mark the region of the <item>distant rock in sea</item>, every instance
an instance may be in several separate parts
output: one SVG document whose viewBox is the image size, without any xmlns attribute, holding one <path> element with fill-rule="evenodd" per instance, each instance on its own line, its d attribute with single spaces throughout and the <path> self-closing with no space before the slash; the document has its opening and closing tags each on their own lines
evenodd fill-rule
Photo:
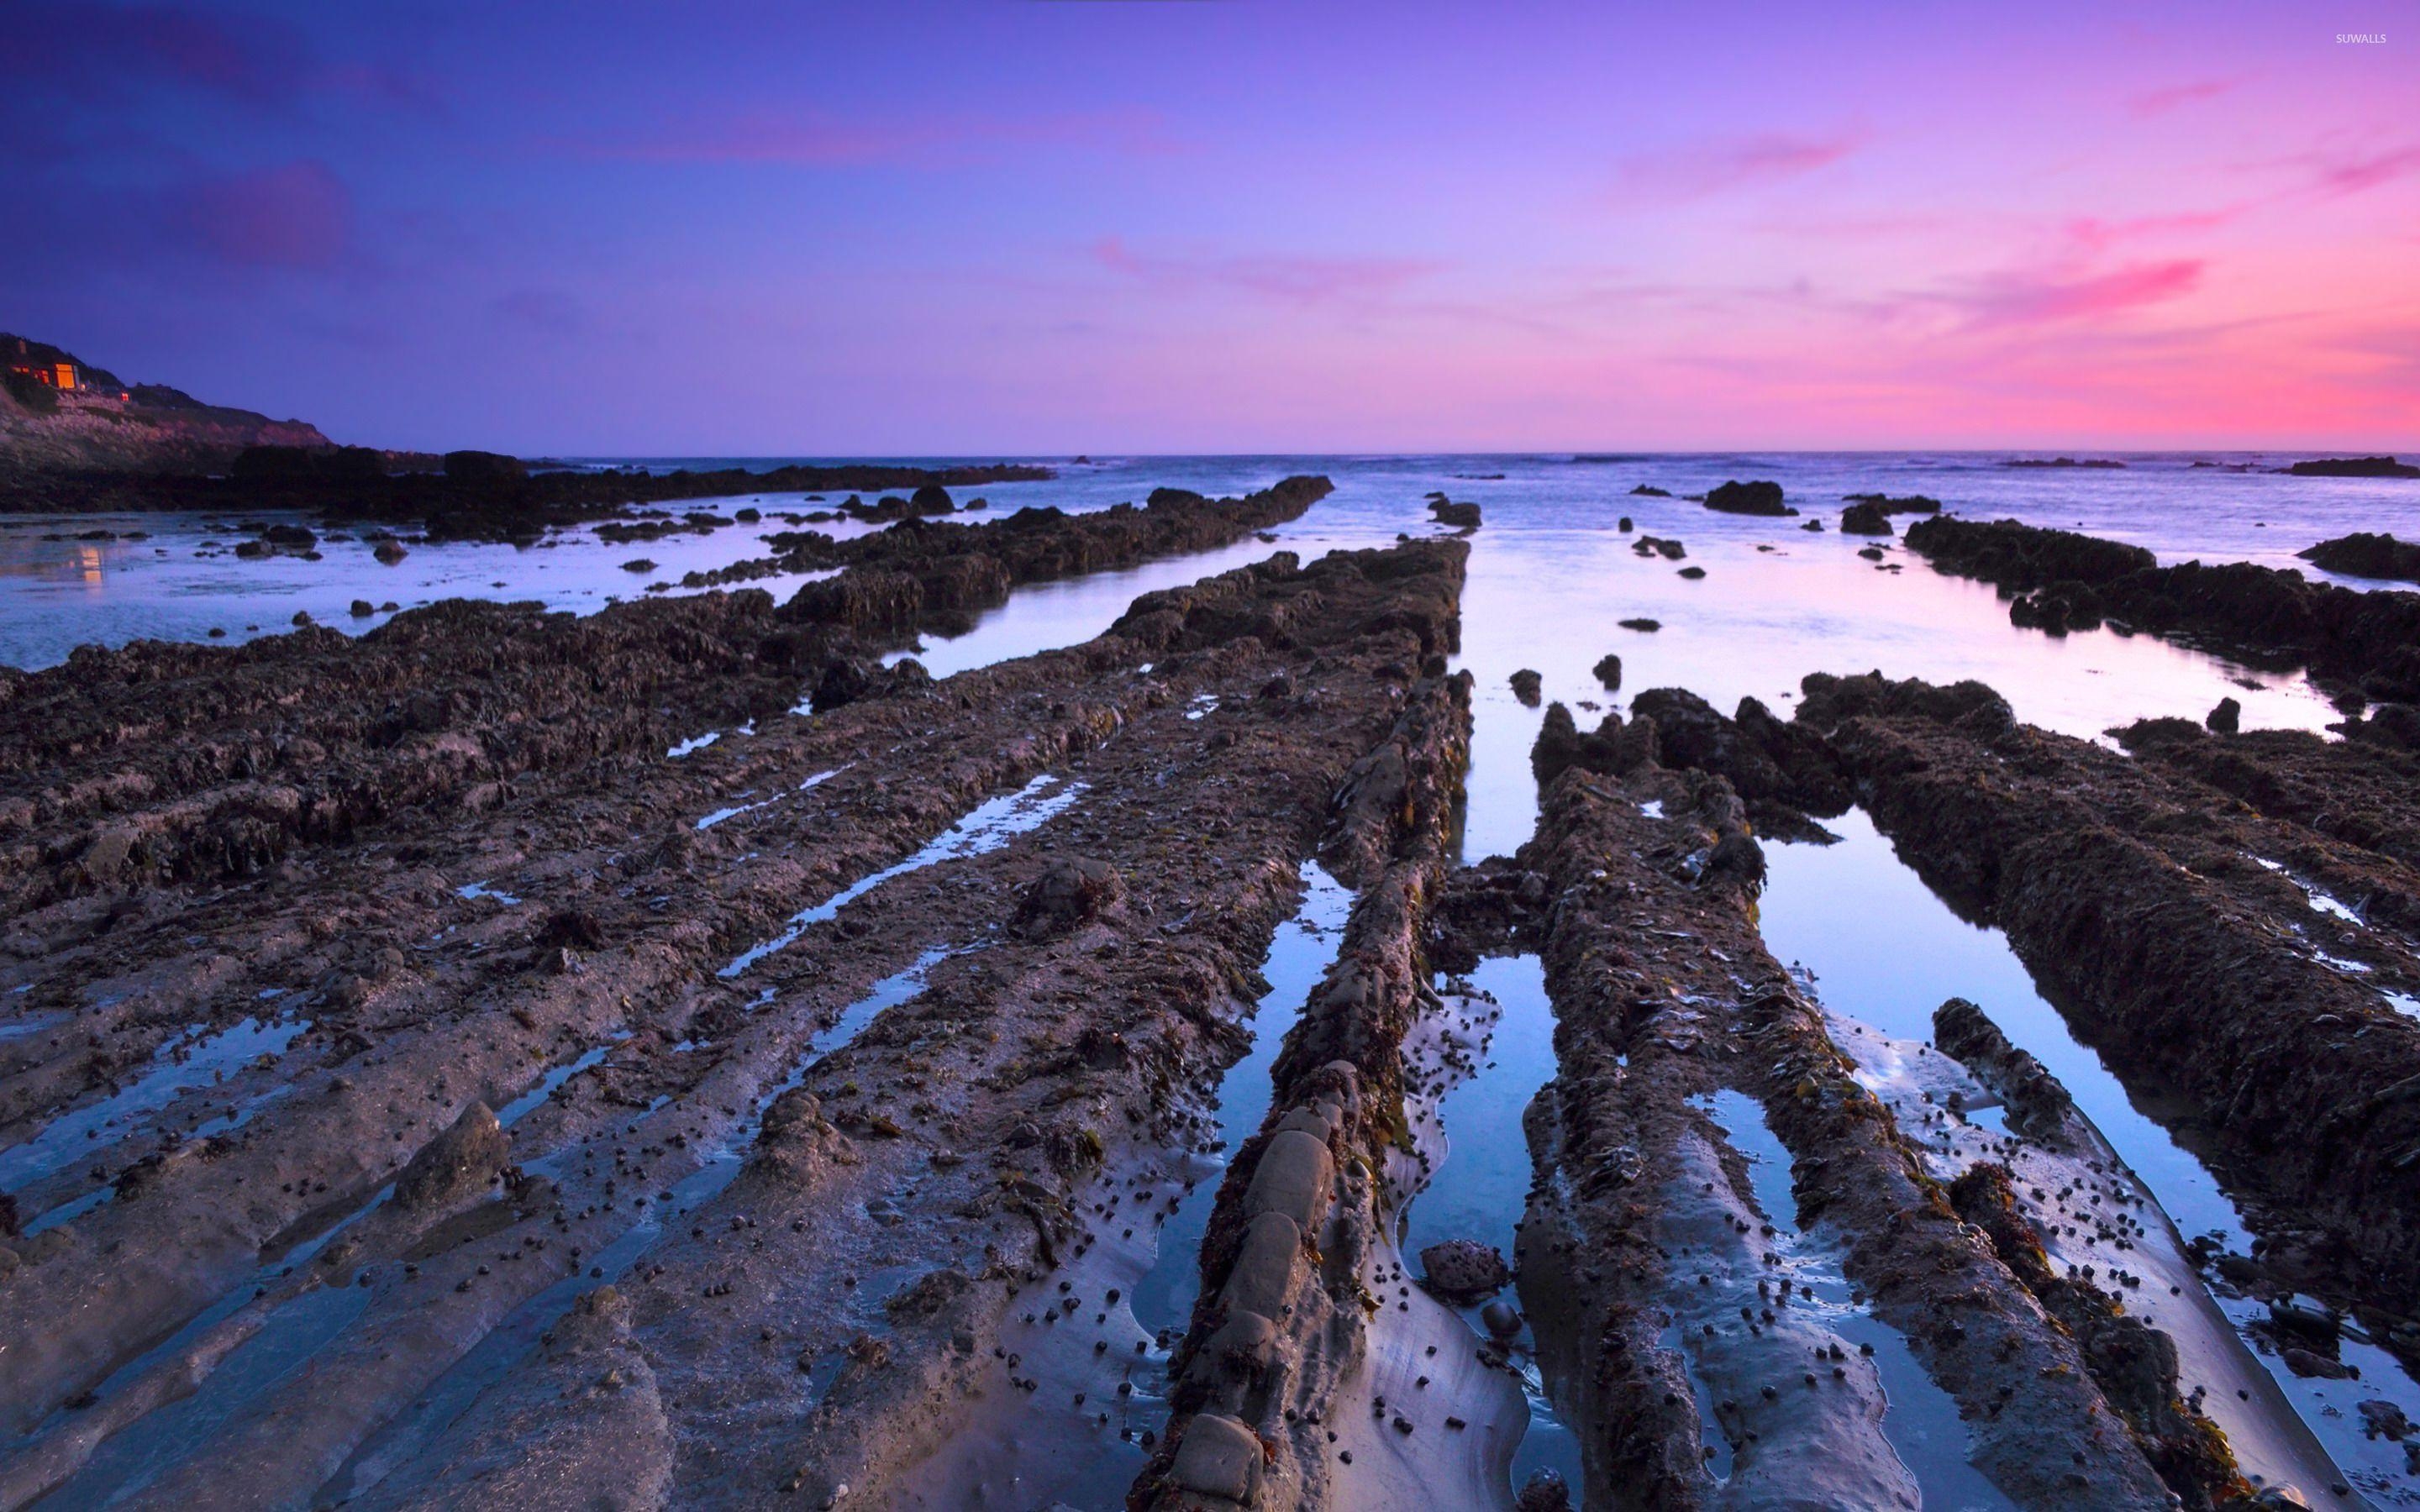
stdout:
<svg viewBox="0 0 2420 1512">
<path fill-rule="evenodd" d="M 1706 508 L 1719 512 L 1742 515 L 1771 517 L 1795 516 L 1799 511 L 1785 505 L 1782 486 L 1770 481 L 1728 481 L 1708 492 L 1703 501 Z"/>
<path fill-rule="evenodd" d="M 2320 458 L 2296 462 L 2284 471 L 2291 475 L 2307 476 L 2359 478 L 2420 478 L 2420 465 L 2402 463 L 2393 456 L 2381 455 L 2356 458 Z"/>
</svg>

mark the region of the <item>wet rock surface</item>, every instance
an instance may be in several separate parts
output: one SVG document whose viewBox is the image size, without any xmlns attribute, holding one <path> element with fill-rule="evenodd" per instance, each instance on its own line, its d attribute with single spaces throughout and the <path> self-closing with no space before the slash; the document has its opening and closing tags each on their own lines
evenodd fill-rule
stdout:
<svg viewBox="0 0 2420 1512">
<path fill-rule="evenodd" d="M 1425 677 L 1388 739 L 1358 764 L 1322 855 L 1357 894 L 1337 960 L 1278 1055 L 1269 1119 L 1241 1148 L 1220 1189 L 1202 1254 L 1204 1290 L 1171 1368 L 1176 1382 L 1170 1432 L 1131 1498 L 1138 1507 L 1503 1504 L 1518 1390 L 1484 1365 L 1466 1328 L 1412 1286 L 1391 1240 L 1395 1215 L 1419 1185 L 1406 1049 L 1433 998 L 1425 947 L 1431 912 L 1450 870 L 1444 842 L 1467 751 L 1468 674 Z M 1216 1443 L 1257 1442 L 1256 1481 L 1242 1496 L 1218 1458 L 1192 1448 L 1205 1430 Z"/>
<path fill-rule="evenodd" d="M 2319 543 L 2296 554 L 2326 570 L 2350 576 L 2420 582 L 2420 543 L 2402 541 L 2388 533 L 2355 532 Z"/>
<path fill-rule="evenodd" d="M 1295 479 L 1245 500 L 1210 501 L 1189 494 L 1081 517 L 1031 510 L 982 526 L 907 524 L 820 552 L 816 561 L 846 569 L 779 605 L 760 591 L 615 607 L 583 619 L 523 606 L 456 599 L 402 614 L 358 640 L 312 628 L 231 649 L 141 641 L 114 652 L 81 651 L 48 672 L 0 672 L 7 702 L 0 764 L 18 797 L 0 812 L 0 899 L 12 918 L 73 899 L 165 885 L 241 881 L 404 813 L 493 810 L 517 791 L 597 763 L 649 764 L 685 738 L 777 717 L 804 701 L 825 710 L 914 677 L 914 670 L 880 668 L 878 656 L 927 629 L 963 628 L 1014 587 L 1222 545 L 1299 513 L 1327 490 L 1324 479 Z"/>
<path fill-rule="evenodd" d="M 1823 1015 L 1764 950 L 1754 922 L 1752 880 L 1710 863 L 1726 840 L 1748 843 L 1746 808 L 1721 778 L 1642 761 L 1615 775 L 1568 767 L 1548 782 L 1538 836 L 1514 863 L 1545 875 L 1553 907 L 1536 919 L 1556 1011 L 1559 1072 L 1528 1119 L 1539 1177 L 1518 1248 L 1521 1294 L 1540 1319 L 1541 1362 L 1584 1443 L 1590 1504 L 1915 1506 L 1920 1493 L 1886 1429 L 1875 1361 L 1840 1339 L 1820 1311 L 1776 1293 L 1776 1224 L 1743 1176 L 1742 1156 L 1705 1109 L 1727 1093 L 1759 1105 L 1792 1161 L 1799 1223 L 1818 1219 L 1838 1236 L 1846 1271 L 1879 1319 L 1900 1331 L 1967 1424 L 1974 1465 L 2017 1505 L 2167 1506 L 2170 1492 L 2089 1375 L 2075 1344 L 1918 1169 L 1913 1150 L 1827 1032 Z"/>
<path fill-rule="evenodd" d="M 2420 702 L 2420 593 L 2364 591 L 2310 581 L 2296 572 L 2242 563 L 2159 565 L 2149 552 L 2138 547 L 2011 521 L 1979 522 L 1941 516 L 1910 525 L 1904 543 L 1942 571 L 1991 582 L 2010 604 L 2011 623 L 2058 635 L 2109 625 L 2204 644 L 2264 665 L 2302 665 L 2333 692 L 2399 703 Z"/>
<path fill-rule="evenodd" d="M 1469 1240 L 1452 1240 L 1421 1249 L 1419 1257 L 1426 1283 L 1438 1294 L 1459 1301 L 1478 1300 L 1500 1290 L 1512 1281 L 1512 1273 L 1502 1255 L 1496 1248 Z"/>
<path fill-rule="evenodd" d="M 492 607 L 442 606 L 341 645 L 307 634 L 227 653 L 143 645 L 14 687 L 12 754 L 60 803 L 21 812 L 8 917 L 12 1018 L 56 1028 L 8 1039 L 0 1116 L 19 1134 L 8 1181 L 23 1221 L 51 1220 L 0 1282 L 0 1394 L 10 1417 L 9 1500 L 141 1489 L 153 1499 L 442 1504 L 469 1494 L 756 1503 L 789 1489 L 871 1494 L 1013 1394 L 991 1348 L 1020 1290 L 1094 1242 L 1080 1190 L 1182 1135 L 1178 1091 L 1235 1055 L 1238 997 L 1333 814 L 1393 813 L 1398 722 L 1457 685 L 1421 676 L 1452 647 L 1464 547 L 1429 542 L 1299 566 L 1289 557 L 1141 599 L 1098 640 L 936 682 L 894 683 L 809 718 L 787 714 L 830 652 L 923 623 L 883 589 L 803 615 L 751 593 L 643 605 L 582 622 Z M 1028 539 L 989 559 L 1034 567 L 1226 537 L 1259 513 L 1172 500 L 1078 542 Z M 1337 843 L 1357 876 L 1383 864 L 1385 837 Z"/>
<path fill-rule="evenodd" d="M 2263 1238 L 2273 1278 L 2364 1310 L 2375 1334 L 2411 1358 L 2420 1344 L 2420 1017 L 2413 1012 L 2420 918 L 2420 789 L 2408 753 L 2358 740 L 2333 742 L 2298 733 L 2212 733 L 2186 720 L 2147 721 L 2118 733 L 2130 755 L 2020 724 L 1989 687 L 1810 675 L 1794 730 L 1821 736 L 1855 799 L 1934 890 L 1968 918 L 1999 926 L 2081 1038 L 2212 1160 Z M 1786 788 L 1780 800 L 1837 813 L 1849 796 L 1807 782 Z M 1708 745 L 1710 765 L 1733 760 Z"/>
</svg>

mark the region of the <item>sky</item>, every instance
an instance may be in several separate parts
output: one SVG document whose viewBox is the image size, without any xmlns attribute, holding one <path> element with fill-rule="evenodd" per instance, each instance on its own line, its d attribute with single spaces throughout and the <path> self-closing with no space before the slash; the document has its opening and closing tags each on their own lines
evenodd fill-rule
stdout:
<svg viewBox="0 0 2420 1512">
<path fill-rule="evenodd" d="M 309 421 L 347 442 L 582 455 L 810 455 L 1930 448 L 2420 449 L 2420 0 L 1862 6 L 1275 0 L 986 0 L 983 3 L 147 6 L 0 0 L 0 328 L 54 341 L 127 378 Z"/>
</svg>

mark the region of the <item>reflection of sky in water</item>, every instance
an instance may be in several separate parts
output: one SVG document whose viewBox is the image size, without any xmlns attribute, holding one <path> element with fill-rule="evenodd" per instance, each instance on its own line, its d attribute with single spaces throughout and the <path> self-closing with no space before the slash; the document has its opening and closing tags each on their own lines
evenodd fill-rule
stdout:
<svg viewBox="0 0 2420 1512">
<path fill-rule="evenodd" d="M 2221 1230 L 2237 1248 L 2246 1242 L 2239 1216 L 2204 1166 L 2138 1108 L 2096 1052 L 2076 1040 L 2056 1010 L 2043 999 L 2000 930 L 1971 926 L 1956 917 L 1898 856 L 1861 810 L 1824 823 L 1843 840 L 1838 845 L 1767 845 L 1769 878 L 1759 914 L 1764 939 L 1777 960 L 1812 970 L 1818 995 L 1828 1008 L 1900 1039 L 1931 1042 L 1933 1011 L 1952 995 L 1975 1001 L 2016 1044 L 2032 1053 L 2066 1086 L 2079 1106 L 2155 1194 L 2185 1236 Z"/>
<path fill-rule="evenodd" d="M 1466 631 L 1483 684 L 1528 661 L 1548 674 L 1548 697 L 1585 694 L 1588 667 L 1607 648 L 1637 658 L 1630 687 L 1687 679 L 1722 703 L 1752 691 L 1773 702 L 1807 669 L 1885 670 L 2032 683 L 2069 670 L 2074 681 L 2117 679 L 2117 691 L 2073 691 L 2019 711 L 2069 729 L 2164 689 L 2179 712 L 2203 713 L 2224 689 L 2218 678 L 2165 679 L 2155 654 L 2103 651 L 2116 637 L 2012 637 L 1990 591 L 1930 579 L 1919 565 L 1895 578 L 1855 559 L 1851 539 L 1798 532 L 1799 522 L 1716 516 L 1683 499 L 1632 498 L 1639 482 L 1692 493 L 1729 477 L 1776 477 L 1808 516 L 1834 524 L 1845 491 L 1925 492 L 1973 517 L 2009 516 L 2146 544 L 2170 562 L 2193 556 L 2299 566 L 2290 553 L 2321 538 L 2362 528 L 2420 537 L 2420 486 L 2390 480 L 2298 479 L 2186 467 L 2184 458 L 2143 459 L 2125 471 L 2011 470 L 1991 457 L 1809 455 L 1656 457 L 1581 465 L 1561 457 L 1329 457 L 1134 458 L 1067 469 L 1059 480 L 954 489 L 990 501 L 989 519 L 1029 503 L 1088 510 L 1141 499 L 1162 483 L 1220 495 L 1248 491 L 1293 471 L 1326 471 L 1338 492 L 1279 533 L 1282 546 L 1311 554 L 1335 545 L 1373 545 L 1429 529 L 1419 496 L 1438 488 L 1485 508 Z M 760 536 L 786 527 L 779 520 L 616 546 L 598 542 L 585 526 L 530 548 L 470 543 L 418 547 L 396 567 L 377 564 L 364 540 L 322 540 L 323 561 L 194 556 L 202 540 L 242 540 L 235 525 L 261 511 L 209 515 L 33 517 L 0 520 L 0 663 L 50 666 L 74 645 L 149 637 L 198 640 L 216 625 L 233 640 L 286 630 L 297 609 L 348 631 L 383 623 L 349 617 L 353 599 L 411 606 L 450 595 L 529 599 L 583 612 L 682 575 L 768 552 Z M 1195 563 L 1049 587 L 1001 610 L 997 641 L 1012 655 L 1059 642 L 1070 625 L 1106 625 L 1136 592 L 1190 579 Z M 1709 579 L 1683 583 L 1669 563 L 1636 560 L 1609 528 L 1625 513 L 1644 531 L 1683 539 Z M 828 508 L 792 494 L 667 502 L 669 512 Z M 2298 722 L 2276 693 L 2246 697 L 2247 724 Z M 1667 620 L 1658 647 L 1610 622 L 1639 613 Z M 1972 632 L 1991 626 L 2031 648 L 1981 655 Z M 150 532 L 145 541 L 41 541 L 101 529 Z M 1259 541 L 1209 555 L 1215 568 L 1257 559 Z M 935 671 L 961 665 L 960 656 L 934 641 Z M 785 597 L 798 579 L 755 584 Z M 846 537 L 864 526 L 806 526 Z M 622 569 L 642 557 L 658 564 L 644 575 Z M 1791 554 L 1759 556 L 1760 540 Z"/>
</svg>

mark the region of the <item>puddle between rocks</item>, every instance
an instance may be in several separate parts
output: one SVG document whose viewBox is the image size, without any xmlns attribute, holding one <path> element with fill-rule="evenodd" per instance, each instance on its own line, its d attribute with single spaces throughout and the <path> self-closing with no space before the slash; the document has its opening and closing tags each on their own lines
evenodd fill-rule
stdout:
<svg viewBox="0 0 2420 1512">
<path fill-rule="evenodd" d="M 1766 1275 L 1792 1288 L 1776 1304 L 1854 1346 L 1878 1371 L 1885 1402 L 1880 1427 L 1892 1451 L 1921 1490 L 1921 1506 L 1947 1509 L 2010 1509 L 2014 1504 L 1970 1464 L 1970 1443 L 1955 1400 L 1934 1381 L 1901 1333 L 1872 1316 L 1846 1278 L 1837 1246 L 1821 1231 L 1803 1228 L 1792 1187 L 1792 1161 L 1754 1098 L 1726 1088 L 1692 1103 L 1707 1113 L 1745 1163 L 1755 1200 L 1774 1232 L 1764 1237 L 1779 1264 L 1763 1267 Z M 1695 1377 L 1699 1364 L 1699 1339 L 1682 1339 Z M 1716 1464 L 1728 1464 L 1737 1443 L 1714 1444 Z M 1727 1413 L 1706 1415 L 1708 1428 L 1720 1429 Z"/>
<path fill-rule="evenodd" d="M 1334 960 L 1355 896 L 1314 861 L 1299 869 L 1306 893 L 1293 917 L 1279 927 L 1261 968 L 1267 987 L 1247 1025 L 1251 1047 L 1223 1074 L 1215 1116 L 1194 1150 L 1138 1152 L 1112 1165 L 1082 1196 L 1095 1239 L 1091 1248 L 1018 1294 L 1001 1335 L 1004 1357 L 986 1363 L 1008 1385 L 1003 1404 L 908 1477 L 895 1500 L 902 1507 L 1118 1507 L 1149 1457 L 1147 1445 L 1166 1427 L 1169 1351 L 1188 1325 L 1199 1290 L 1200 1247 L 1225 1165 L 1239 1144 L 1261 1127 L 1274 1095 L 1269 1072 L 1286 1034 Z"/>
<path fill-rule="evenodd" d="M 1978 1003 L 2017 1046 L 2032 1054 L 2057 1077 L 2132 1176 L 2181 1234 L 2242 1254 L 2250 1242 L 2242 1215 L 2205 1164 L 2134 1100 L 2095 1052 L 2077 1040 L 1997 930 L 1974 927 L 1958 918 L 1896 855 L 1861 809 L 1825 823 L 1842 840 L 1834 845 L 1767 845 L 1769 879 L 1760 910 L 1763 933 L 1776 957 L 1807 972 L 1829 1008 L 1899 1040 L 1929 1043 L 1932 1011 L 1952 995 Z M 2362 1401 L 2388 1400 L 2420 1423 L 2420 1387 L 2386 1351 L 2350 1332 L 2339 1338 L 2341 1362 L 2360 1369 L 2358 1380 L 2295 1376 L 2273 1343 L 2254 1327 L 2270 1319 L 2266 1304 L 2203 1275 L 2207 1291 L 2287 1405 L 2354 1488 L 2381 1506 L 2420 1506 L 2420 1483 L 2395 1440 L 2365 1434 Z M 2184 1319 L 2162 1319 L 2172 1300 L 2130 1294 L 2129 1304 L 2155 1326 L 2185 1327 Z M 2206 1395 L 2206 1411 L 2224 1427 L 2245 1411 L 2215 1389 Z M 2188 1394 L 2211 1382 L 2197 1379 L 2189 1360 L 2179 1387 Z M 2302 1486 L 2313 1497 L 2326 1497 L 2326 1486 Z"/>
<path fill-rule="evenodd" d="M 228 1028 L 210 1032 L 199 1025 L 155 1051 L 150 1068 L 110 1096 L 60 1116 L 29 1139 L 0 1153 L 0 1189 L 11 1192 L 60 1172 L 83 1153 L 101 1144 L 105 1132 L 142 1115 L 160 1111 L 187 1090 L 211 1086 L 260 1056 L 280 1057 L 311 1021 L 248 1018 Z"/>
<path fill-rule="evenodd" d="M 855 764 L 849 762 L 842 766 L 814 773 L 799 783 L 796 788 L 759 801 L 738 804 L 715 810 L 696 821 L 695 829 L 704 831 L 739 815 L 773 806 L 799 793 L 810 791 Z"/>
<path fill-rule="evenodd" d="M 906 859 L 863 877 L 823 902 L 794 915 L 784 932 L 742 952 L 718 973 L 724 979 L 737 977 L 766 957 L 792 944 L 813 925 L 833 918 L 841 909 L 892 879 L 946 861 L 969 858 L 1001 849 L 1015 835 L 1032 831 L 1072 806 L 1088 787 L 1045 772 L 1015 793 L 994 796 L 976 806 Z"/>
<path fill-rule="evenodd" d="M 883 1011 L 920 995 L 931 967 L 956 951 L 935 947 L 924 951 L 908 967 L 879 981 L 811 1041 L 791 1070 L 754 1099 L 746 1116 L 701 1149 L 703 1159 L 696 1168 L 671 1182 L 629 1227 L 592 1255 L 580 1257 L 583 1267 L 520 1304 L 397 1416 L 364 1441 L 315 1500 L 323 1505 L 361 1496 L 397 1467 L 420 1454 L 519 1365 L 583 1294 L 617 1282 L 648 1255 L 667 1231 L 720 1196 L 739 1174 L 768 1109 L 778 1097 L 799 1086 L 821 1059 L 846 1045 Z M 555 1179 L 590 1145 L 573 1144 L 527 1165 L 529 1172 Z M 624 1136 L 643 1138 L 644 1114 L 621 1132 Z"/>
<path fill-rule="evenodd" d="M 1461 1005 L 1469 1022 L 1486 1026 L 1466 1074 L 1451 1082 L 1435 1105 L 1437 1151 L 1426 1182 L 1404 1215 L 1401 1249 L 1415 1260 L 1423 1248 L 1456 1238 L 1495 1245 L 1510 1261 L 1534 1174 L 1522 1117 L 1536 1094 L 1556 1074 L 1553 1014 L 1539 957 L 1526 953 L 1486 959 L 1457 983 L 1440 978 L 1436 984 L 1448 1006 Z M 1529 1426 L 1513 1455 L 1512 1480 L 1516 1489 L 1542 1469 L 1559 1473 L 1579 1507 L 1585 1482 L 1580 1445 L 1546 1395 L 1527 1319 L 1510 1355 L 1529 1408 Z M 1481 1303 L 1453 1309 L 1479 1337 L 1488 1337 Z"/>
</svg>

